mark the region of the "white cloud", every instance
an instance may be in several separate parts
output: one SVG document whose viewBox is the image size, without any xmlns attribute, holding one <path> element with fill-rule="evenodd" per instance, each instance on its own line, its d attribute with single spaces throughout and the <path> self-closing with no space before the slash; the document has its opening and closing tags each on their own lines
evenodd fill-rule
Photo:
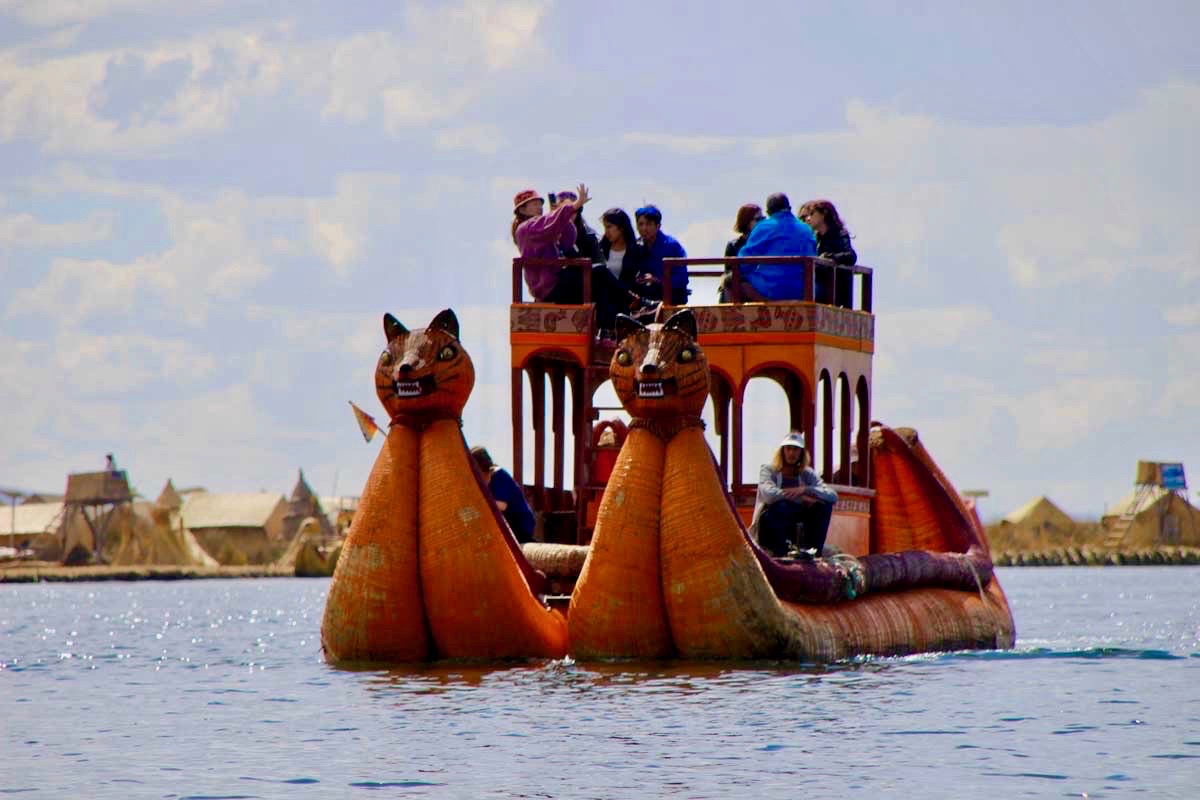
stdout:
<svg viewBox="0 0 1200 800">
<path fill-rule="evenodd" d="M 112 235 L 113 214 L 98 211 L 81 220 L 56 223 L 45 222 L 28 213 L 19 213 L 0 217 L 0 245 L 25 248 L 42 247 L 50 248 L 93 243 L 109 239 Z"/>
<path fill-rule="evenodd" d="M 132 11 L 146 12 L 156 7 L 161 7 L 159 0 L 0 0 L 0 12 L 12 14 L 25 24 L 43 27 L 54 27 L 67 24 L 89 21 L 118 13 Z"/>
<path fill-rule="evenodd" d="M 1163 318 L 1170 324 L 1183 327 L 1187 327 L 1200 325 L 1200 303 L 1194 304 L 1169 306 L 1163 310 Z"/>
<path fill-rule="evenodd" d="M 236 299 L 266 278 L 271 272 L 245 225 L 252 206 L 242 194 L 226 191 L 207 204 L 193 204 L 166 194 L 162 203 L 173 245 L 158 253 L 144 255 L 122 264 L 103 259 L 83 260 L 66 257 L 53 258 L 48 272 L 38 284 L 14 292 L 6 313 L 10 316 L 45 314 L 81 320 L 101 315 L 130 314 L 181 318 L 194 325 L 204 322 L 212 302 Z"/>
<path fill-rule="evenodd" d="M 486 155 L 493 155 L 506 143 L 503 135 L 495 126 L 467 126 L 442 130 L 435 134 L 433 142 L 435 149 L 451 151 L 462 150 L 475 152 Z"/>
<path fill-rule="evenodd" d="M 735 146 L 738 140 L 731 137 L 659 134 L 636 132 L 623 134 L 622 140 L 625 144 L 634 147 L 649 146 L 663 149 L 686 156 L 712 155 Z"/>
<path fill-rule="evenodd" d="M 226 129 L 235 113 L 252 101 L 276 95 L 288 86 L 317 97 L 325 118 L 364 124 L 377 113 L 383 129 L 396 135 L 431 121 L 452 117 L 467 108 L 500 70 L 535 68 L 534 57 L 540 48 L 535 35 L 545 7 L 539 3 L 491 3 L 472 0 L 455 6 L 410 6 L 404 36 L 382 31 L 314 42 L 294 42 L 287 24 L 203 32 L 191 38 L 47 57 L 27 48 L 0 49 L 0 142 L 28 137 L 49 152 L 141 157 L 154 152 L 170 151 L 194 137 L 214 135 Z M 138 0 L 22 5 L 14 7 L 19 17 L 31 23 L 50 25 L 95 18 L 143 4 Z"/>
<path fill-rule="evenodd" d="M 1102 431 L 1116 421 L 1128 419 L 1144 411 L 1147 387 L 1143 382 L 1124 376 L 1097 376 L 1084 378 L 1073 377 L 1012 399 L 1009 405 L 1017 424 L 1017 444 L 1024 450 L 1032 452 L 1071 447 Z"/>
</svg>

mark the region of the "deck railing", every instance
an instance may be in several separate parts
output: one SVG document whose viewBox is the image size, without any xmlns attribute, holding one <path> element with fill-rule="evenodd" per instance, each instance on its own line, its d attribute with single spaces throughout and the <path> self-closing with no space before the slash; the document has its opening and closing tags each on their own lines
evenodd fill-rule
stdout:
<svg viewBox="0 0 1200 800">
<path fill-rule="evenodd" d="M 728 272 L 732 275 L 729 287 L 729 296 L 734 303 L 744 302 L 741 293 L 741 266 L 746 265 L 775 265 L 794 266 L 802 269 L 803 300 L 853 308 L 853 281 L 855 275 L 861 275 L 860 311 L 872 312 L 872 292 L 873 272 L 870 267 L 857 265 L 842 265 L 828 259 L 805 256 L 755 256 L 751 257 L 713 258 L 663 258 L 663 297 L 672 298 L 673 274 L 680 269 L 686 269 L 689 277 L 722 277 Z M 825 291 L 821 297 L 816 296 L 815 279 L 819 270 L 826 270 Z M 849 297 L 837 297 L 837 286 L 842 275 L 846 278 L 850 287 Z M 691 266 L 719 266 L 724 267 L 723 271 L 709 270 L 690 270 Z"/>
<path fill-rule="evenodd" d="M 744 302 L 741 293 L 741 268 L 748 264 L 795 266 L 803 271 L 802 281 L 803 291 L 802 300 L 854 308 L 853 276 L 860 276 L 859 311 L 872 312 L 873 271 L 871 267 L 859 265 L 842 265 L 824 258 L 804 256 L 758 256 L 754 257 L 712 258 L 668 258 L 663 260 L 663 298 L 670 298 L 676 273 L 681 269 L 686 270 L 689 277 L 722 277 L 728 272 L 732 275 L 728 295 L 734 303 Z M 530 258 L 513 258 L 512 295 L 514 304 L 523 303 L 524 284 L 523 277 L 525 267 L 555 267 L 581 270 L 583 305 L 592 301 L 591 269 L 592 262 L 585 258 L 564 259 Z M 820 269 L 827 277 L 821 297 L 817 297 L 816 277 Z M 838 297 L 837 288 L 840 279 L 850 287 L 849 296 Z M 721 266 L 722 270 L 691 270 L 695 266 Z"/>
</svg>

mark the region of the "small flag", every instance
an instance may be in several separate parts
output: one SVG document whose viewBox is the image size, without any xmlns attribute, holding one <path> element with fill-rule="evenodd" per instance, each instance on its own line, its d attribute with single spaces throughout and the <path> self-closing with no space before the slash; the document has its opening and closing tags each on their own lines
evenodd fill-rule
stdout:
<svg viewBox="0 0 1200 800">
<path fill-rule="evenodd" d="M 361 432 L 365 441 L 369 443 L 375 434 L 381 430 L 374 419 L 351 401 L 350 404 Z"/>
</svg>

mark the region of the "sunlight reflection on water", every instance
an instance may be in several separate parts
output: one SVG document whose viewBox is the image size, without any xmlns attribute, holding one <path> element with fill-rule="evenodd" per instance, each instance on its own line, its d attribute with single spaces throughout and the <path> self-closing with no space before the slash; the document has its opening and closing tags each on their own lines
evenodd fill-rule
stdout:
<svg viewBox="0 0 1200 800">
<path fill-rule="evenodd" d="M 26 796 L 339 797 L 370 791 L 374 796 L 727 797 L 751 792 L 762 797 L 919 794 L 953 798 L 974 790 L 997 796 L 1113 796 L 1136 790 L 1155 797 L 1189 797 L 1200 773 L 1200 568 L 1000 569 L 1018 624 L 1018 647 L 1007 653 L 932 654 L 819 667 L 784 663 L 633 662 L 625 663 L 438 664 L 366 669 L 331 668 L 320 658 L 318 632 L 327 580 L 196 581 L 175 583 L 0 585 L 0 793 Z"/>
</svg>

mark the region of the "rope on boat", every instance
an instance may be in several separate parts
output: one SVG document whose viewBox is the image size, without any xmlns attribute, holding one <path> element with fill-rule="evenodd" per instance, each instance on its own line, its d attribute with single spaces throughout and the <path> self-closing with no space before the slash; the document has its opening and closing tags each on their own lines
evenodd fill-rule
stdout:
<svg viewBox="0 0 1200 800">
<path fill-rule="evenodd" d="M 981 601 L 985 606 L 988 605 L 988 601 L 985 595 L 981 579 L 975 566 L 970 558 L 966 557 L 964 560 L 968 567 L 976 583 Z"/>
</svg>

